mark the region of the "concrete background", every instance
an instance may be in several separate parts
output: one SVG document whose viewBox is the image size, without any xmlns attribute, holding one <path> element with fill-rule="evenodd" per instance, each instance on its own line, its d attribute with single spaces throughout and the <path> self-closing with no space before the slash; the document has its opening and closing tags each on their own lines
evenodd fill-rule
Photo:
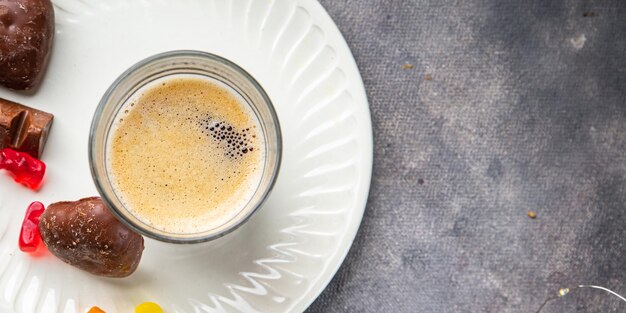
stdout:
<svg viewBox="0 0 626 313">
<path fill-rule="evenodd" d="M 428 0 L 410 1 L 324 0 L 320 1 L 338 25 L 351 48 L 363 77 L 371 107 L 375 138 L 375 164 L 369 203 L 357 239 L 339 273 L 307 312 L 536 312 L 540 305 L 562 287 L 596 283 L 626 295 L 626 1 L 590 0 L 484 0 L 480 1 Z M 542 312 L 626 312 L 626 303 L 599 290 L 577 289 L 564 297 L 548 303 Z M 526 216 L 529 209 L 537 213 L 536 220 Z"/>
</svg>

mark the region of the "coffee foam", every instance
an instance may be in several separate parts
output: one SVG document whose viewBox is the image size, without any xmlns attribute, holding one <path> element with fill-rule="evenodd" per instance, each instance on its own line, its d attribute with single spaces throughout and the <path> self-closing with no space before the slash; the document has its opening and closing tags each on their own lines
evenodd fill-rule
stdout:
<svg viewBox="0 0 626 313">
<path fill-rule="evenodd" d="M 201 76 L 184 74 L 165 77 L 149 83 L 134 94 L 119 111 L 107 141 L 107 171 L 114 190 L 125 207 L 135 216 L 148 225 L 167 232 L 190 234 L 206 231 L 221 226 L 239 213 L 251 199 L 261 180 L 265 155 L 265 143 L 257 117 L 241 96 L 230 87 L 216 80 Z"/>
</svg>

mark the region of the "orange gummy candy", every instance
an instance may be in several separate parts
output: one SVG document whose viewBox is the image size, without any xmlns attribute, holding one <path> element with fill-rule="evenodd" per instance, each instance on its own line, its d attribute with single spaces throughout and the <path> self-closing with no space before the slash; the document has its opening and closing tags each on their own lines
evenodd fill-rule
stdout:
<svg viewBox="0 0 626 313">
<path fill-rule="evenodd" d="M 95 306 L 93 307 L 91 307 L 87 313 L 107 313 L 98 307 L 96 306 Z"/>
</svg>

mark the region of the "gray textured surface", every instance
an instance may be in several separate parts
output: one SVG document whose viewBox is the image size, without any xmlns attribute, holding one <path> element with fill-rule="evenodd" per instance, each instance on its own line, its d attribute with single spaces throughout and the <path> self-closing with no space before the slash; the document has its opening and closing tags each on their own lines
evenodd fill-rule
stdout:
<svg viewBox="0 0 626 313">
<path fill-rule="evenodd" d="M 543 1 L 488 0 L 484 1 L 409 1 L 323 0 L 324 5 L 345 36 L 359 65 L 370 100 L 375 136 L 375 166 L 369 202 L 357 239 L 340 271 L 308 312 L 533 312 L 561 287 L 585 283 L 602 285 L 626 294 L 626 1 L 557 0 Z M 582 289 L 551 303 L 541 312 L 626 312 L 626 304 L 600 291 Z M 527 217 L 528 209 L 538 212 L 535 221 Z M 413 69 L 402 70 L 404 63 L 415 64 Z"/>
</svg>

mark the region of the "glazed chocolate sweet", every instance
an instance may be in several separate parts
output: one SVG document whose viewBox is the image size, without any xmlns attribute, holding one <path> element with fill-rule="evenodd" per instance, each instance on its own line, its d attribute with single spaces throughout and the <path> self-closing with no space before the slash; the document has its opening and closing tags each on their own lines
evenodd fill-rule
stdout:
<svg viewBox="0 0 626 313">
<path fill-rule="evenodd" d="M 53 121 L 53 115 L 45 112 L 28 107 L 0 98 L 0 149 L 9 148 L 27 153 L 35 158 L 40 159 Z"/>
<path fill-rule="evenodd" d="M 20 90 L 34 88 L 39 84 L 47 65 L 52 45 L 54 33 L 54 10 L 50 0 L 0 0 L 0 84 L 7 87 Z"/>
<path fill-rule="evenodd" d="M 144 247 L 144 241 L 142 236 L 132 231 L 120 222 L 112 215 L 99 197 L 92 197 L 79 200 L 75 202 L 60 202 L 52 204 L 45 210 L 39 221 L 39 226 L 42 239 L 50 252 L 65 262 L 95 275 L 110 277 L 125 277 L 131 275 L 136 269 L 140 261 Z"/>
</svg>

